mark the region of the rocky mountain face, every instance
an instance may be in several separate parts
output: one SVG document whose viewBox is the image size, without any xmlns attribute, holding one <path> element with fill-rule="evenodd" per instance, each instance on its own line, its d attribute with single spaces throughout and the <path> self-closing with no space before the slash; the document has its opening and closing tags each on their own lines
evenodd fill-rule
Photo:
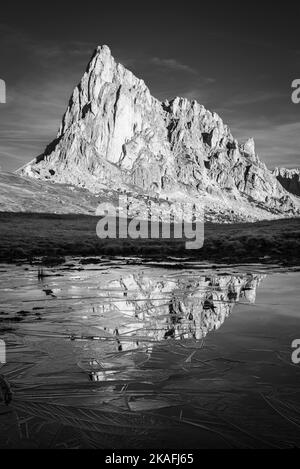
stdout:
<svg viewBox="0 0 300 469">
<path fill-rule="evenodd" d="M 204 206 L 207 219 L 235 221 L 240 220 L 246 221 L 299 215 L 300 201 L 285 190 L 276 178 L 258 158 L 253 138 L 241 144 L 233 137 L 229 128 L 216 113 L 207 110 L 197 102 L 179 98 L 162 103 L 153 97 L 144 82 L 114 60 L 108 47 L 103 46 L 97 48 L 80 83 L 74 90 L 56 138 L 46 149 L 44 153 L 18 171 L 18 175 L 82 187 L 97 195 L 103 190 L 113 189 L 125 193 L 133 190 L 136 195 L 146 194 L 170 201 L 191 200 Z"/>
<path fill-rule="evenodd" d="M 288 192 L 297 196 L 300 196 L 300 170 L 298 169 L 294 169 L 276 168 L 273 173 L 274 175 L 280 183 Z"/>
</svg>

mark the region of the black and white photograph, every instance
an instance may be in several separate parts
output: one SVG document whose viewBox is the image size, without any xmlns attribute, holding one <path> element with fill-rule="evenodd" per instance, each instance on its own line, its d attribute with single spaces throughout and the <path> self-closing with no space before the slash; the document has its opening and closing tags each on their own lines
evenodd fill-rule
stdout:
<svg viewBox="0 0 300 469">
<path fill-rule="evenodd" d="M 99 453 L 99 463 L 136 467 L 144 465 L 188 466 L 199 463 L 202 450 L 300 450 L 300 3 L 293 2 L 248 1 L 128 2 L 54 0 L 49 2 L 2 2 L 0 8 L 0 450 L 8 450 L 88 450 Z"/>
</svg>

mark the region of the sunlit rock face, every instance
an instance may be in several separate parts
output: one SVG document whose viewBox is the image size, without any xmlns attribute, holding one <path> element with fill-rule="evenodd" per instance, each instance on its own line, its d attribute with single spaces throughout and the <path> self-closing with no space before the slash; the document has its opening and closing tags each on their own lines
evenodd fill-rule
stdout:
<svg viewBox="0 0 300 469">
<path fill-rule="evenodd" d="M 96 193 L 101 187 L 120 187 L 126 182 L 136 184 L 146 191 L 159 190 L 175 175 L 172 166 L 172 157 L 168 140 L 161 103 L 152 97 L 144 82 L 136 77 L 121 65 L 116 63 L 108 47 L 104 45 L 96 50 L 80 83 L 74 90 L 55 141 L 50 144 L 42 156 L 22 170 L 22 174 L 50 179 L 56 182 L 66 182 L 81 185 Z"/>
<path fill-rule="evenodd" d="M 238 302 L 255 303 L 257 289 L 264 277 L 263 275 L 222 275 L 205 277 L 201 276 L 194 279 L 179 279 L 159 281 L 145 274 L 136 275 L 132 274 L 109 283 L 108 290 L 114 292 L 120 292 L 122 297 L 111 301 L 111 314 L 122 313 L 122 321 L 116 322 L 114 330 L 109 330 L 116 335 L 116 343 L 120 351 L 139 347 L 144 338 L 145 343 L 150 340 L 154 341 L 194 339 L 203 339 L 212 331 L 219 329 L 232 312 L 234 307 Z"/>
<path fill-rule="evenodd" d="M 300 202 L 287 192 L 257 156 L 253 138 L 241 145 L 233 136 L 229 128 L 216 113 L 207 110 L 197 102 L 179 98 L 162 103 L 153 97 L 144 82 L 114 60 L 108 47 L 102 46 L 97 48 L 80 83 L 74 90 L 56 138 L 46 149 L 44 153 L 19 171 L 20 175 L 84 187 L 96 194 L 103 189 L 127 190 L 133 187 L 144 194 L 157 195 L 175 201 L 179 198 L 189 197 L 212 210 L 212 216 L 218 221 L 218 214 L 223 212 L 228 221 L 261 219 L 295 215 L 299 212 Z"/>
<path fill-rule="evenodd" d="M 279 182 L 288 192 L 293 194 L 297 196 L 300 196 L 300 170 L 298 169 L 294 169 L 276 168 L 273 173 Z"/>
</svg>

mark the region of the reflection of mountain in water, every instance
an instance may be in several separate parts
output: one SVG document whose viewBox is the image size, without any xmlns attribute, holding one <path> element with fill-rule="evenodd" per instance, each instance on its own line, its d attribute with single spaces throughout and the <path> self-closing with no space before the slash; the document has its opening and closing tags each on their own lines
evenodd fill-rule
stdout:
<svg viewBox="0 0 300 469">
<path fill-rule="evenodd" d="M 120 351 L 138 347 L 141 343 L 174 339 L 180 340 L 187 339 L 202 339 L 211 331 L 219 329 L 231 312 L 237 302 L 255 303 L 256 291 L 264 275 L 221 275 L 189 277 L 169 277 L 165 279 L 151 277 L 146 273 L 132 274 L 110 282 L 109 289 L 115 293 L 111 301 L 110 310 L 121 313 L 121 319 L 114 329 L 106 328 L 109 332 L 114 333 Z M 119 296 L 115 297 L 117 291 Z M 132 341 L 128 340 L 132 336 Z"/>
</svg>

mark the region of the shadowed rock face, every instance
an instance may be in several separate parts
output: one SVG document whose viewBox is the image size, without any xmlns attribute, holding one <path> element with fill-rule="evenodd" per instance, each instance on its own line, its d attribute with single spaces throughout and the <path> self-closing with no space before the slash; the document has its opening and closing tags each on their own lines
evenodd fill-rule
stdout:
<svg viewBox="0 0 300 469">
<path fill-rule="evenodd" d="M 283 168 L 276 168 L 274 172 L 273 173 L 282 186 L 290 193 L 291 193 L 297 196 L 300 196 L 300 170 L 298 169 L 291 169 L 291 170 Z"/>
<path fill-rule="evenodd" d="M 56 138 L 46 149 L 43 154 L 19 170 L 20 175 L 83 187 L 94 193 L 111 188 L 125 190 L 134 186 L 137 190 L 150 195 L 158 194 L 172 200 L 187 197 L 197 199 L 217 213 L 224 212 L 230 222 L 230 214 L 235 214 L 238 220 L 251 220 L 298 215 L 300 204 L 278 182 L 276 178 L 259 159 L 256 153 L 254 139 L 249 139 L 245 144 L 239 144 L 218 115 L 207 110 L 197 102 L 179 98 L 161 103 L 151 95 L 145 83 L 115 61 L 108 47 L 103 46 L 97 48 L 80 83 L 74 90 Z"/>
</svg>

